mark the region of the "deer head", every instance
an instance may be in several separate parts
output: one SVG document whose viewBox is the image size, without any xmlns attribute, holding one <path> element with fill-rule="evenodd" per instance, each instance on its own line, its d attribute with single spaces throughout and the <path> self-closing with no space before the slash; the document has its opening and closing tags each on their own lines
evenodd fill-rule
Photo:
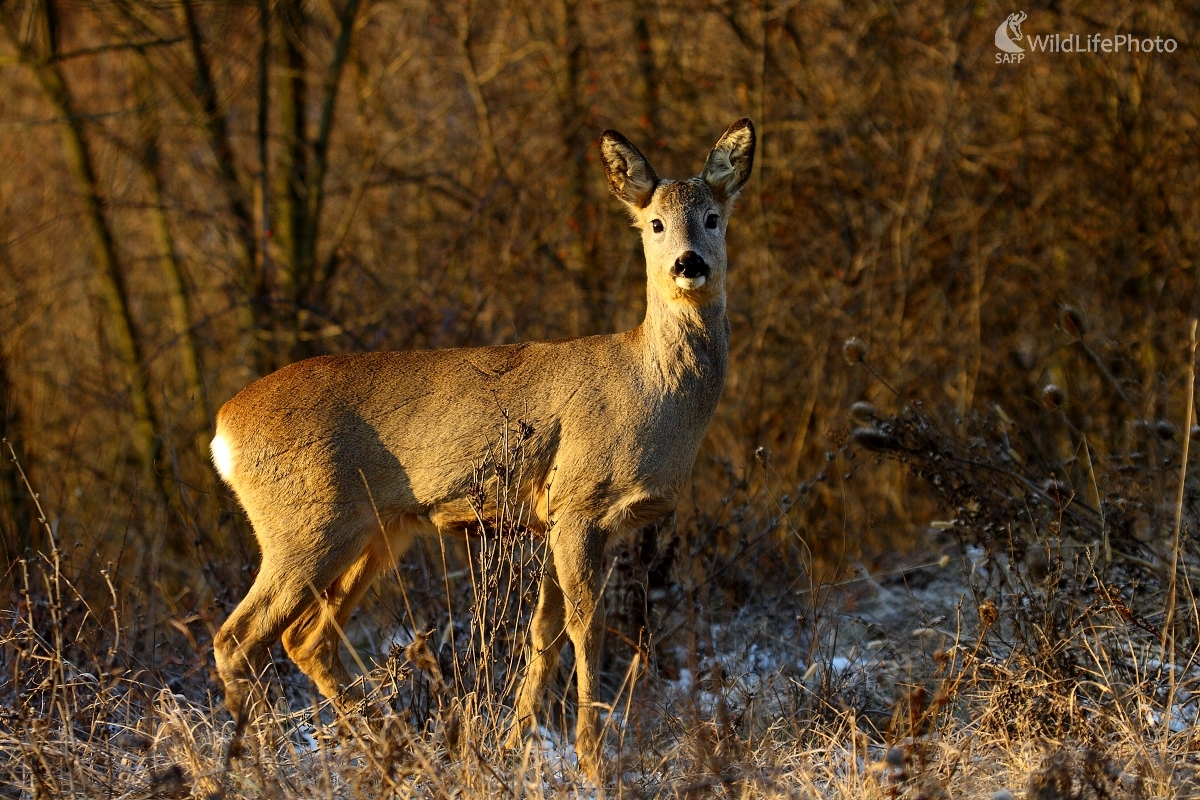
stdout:
<svg viewBox="0 0 1200 800">
<path fill-rule="evenodd" d="M 623 202 L 636 228 L 641 229 L 650 290 L 669 302 L 702 305 L 724 295 L 727 264 L 725 236 L 734 201 L 750 176 L 757 139 L 751 121 L 744 118 L 734 122 L 712 149 L 699 176 L 680 181 L 661 180 L 644 155 L 617 131 L 604 131 L 600 147 L 611 192 Z"/>
</svg>

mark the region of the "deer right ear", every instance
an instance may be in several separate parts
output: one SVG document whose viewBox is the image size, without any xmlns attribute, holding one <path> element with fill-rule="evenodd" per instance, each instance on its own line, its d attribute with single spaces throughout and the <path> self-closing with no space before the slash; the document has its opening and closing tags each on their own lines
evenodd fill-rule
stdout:
<svg viewBox="0 0 1200 800">
<path fill-rule="evenodd" d="M 600 149 L 610 190 L 634 212 L 639 211 L 647 205 L 659 181 L 656 172 L 639 150 L 621 134 L 612 130 L 605 130 L 601 136 Z"/>
</svg>

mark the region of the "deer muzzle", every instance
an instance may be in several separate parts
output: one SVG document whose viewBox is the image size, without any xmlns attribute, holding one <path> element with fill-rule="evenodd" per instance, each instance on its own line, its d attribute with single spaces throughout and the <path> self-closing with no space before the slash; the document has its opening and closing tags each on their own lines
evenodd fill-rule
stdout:
<svg viewBox="0 0 1200 800">
<path fill-rule="evenodd" d="M 677 285 L 681 288 L 689 290 L 698 288 L 704 285 L 710 273 L 710 267 L 698 253 L 689 250 L 677 259 L 671 269 L 671 275 Z"/>
</svg>

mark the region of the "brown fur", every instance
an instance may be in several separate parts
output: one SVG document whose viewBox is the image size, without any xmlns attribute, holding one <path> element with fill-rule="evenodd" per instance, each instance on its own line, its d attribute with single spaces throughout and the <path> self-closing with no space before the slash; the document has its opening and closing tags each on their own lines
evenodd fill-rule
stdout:
<svg viewBox="0 0 1200 800">
<path fill-rule="evenodd" d="M 281 638 L 289 655 L 327 697 L 338 697 L 350 679 L 338 653 L 339 631 L 375 576 L 393 563 L 417 534 L 458 533 L 477 519 L 470 498 L 475 469 L 504 424 L 503 409 L 533 427 L 525 446 L 526 478 L 518 490 L 533 501 L 535 529 L 547 537 L 551 556 L 533 621 L 527 671 L 517 699 L 514 739 L 535 720 L 551 669 L 566 638 L 576 646 L 579 707 L 577 745 L 585 769 L 598 776 L 601 760 L 596 703 L 601 583 L 606 549 L 617 537 L 671 511 L 678 499 L 722 390 L 728 357 L 724 236 L 731 201 L 748 177 L 755 143 L 749 121 L 738 121 L 713 152 L 737 136 L 740 171 L 709 184 L 704 176 L 680 183 L 660 182 L 646 160 L 621 135 L 606 131 L 601 146 L 611 185 L 642 227 L 648 267 L 648 309 L 642 326 L 623 334 L 485 348 L 324 356 L 293 364 L 248 386 L 219 411 L 213 457 L 252 521 L 263 561 L 253 587 L 221 628 L 213 645 L 230 709 L 240 715 L 273 643 Z M 669 272 L 676 258 L 689 249 L 701 255 L 712 270 L 703 286 L 680 289 Z M 711 214 L 720 215 L 719 230 L 704 227 Z M 664 223 L 663 233 L 651 233 L 651 218 Z"/>
</svg>

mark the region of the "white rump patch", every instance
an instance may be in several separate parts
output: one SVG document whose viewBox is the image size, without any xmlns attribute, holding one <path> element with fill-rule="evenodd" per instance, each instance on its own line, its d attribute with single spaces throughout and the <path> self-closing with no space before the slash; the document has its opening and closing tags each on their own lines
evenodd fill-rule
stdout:
<svg viewBox="0 0 1200 800">
<path fill-rule="evenodd" d="M 233 471 L 234 464 L 233 451 L 222 433 L 218 433 L 212 441 L 210 446 L 213 462 L 219 474 L 226 482 L 230 481 Z"/>
<path fill-rule="evenodd" d="M 706 282 L 706 276 L 701 275 L 694 278 L 690 278 L 680 275 L 675 278 L 676 285 L 685 290 L 689 291 L 697 289 L 703 286 Z"/>
</svg>

